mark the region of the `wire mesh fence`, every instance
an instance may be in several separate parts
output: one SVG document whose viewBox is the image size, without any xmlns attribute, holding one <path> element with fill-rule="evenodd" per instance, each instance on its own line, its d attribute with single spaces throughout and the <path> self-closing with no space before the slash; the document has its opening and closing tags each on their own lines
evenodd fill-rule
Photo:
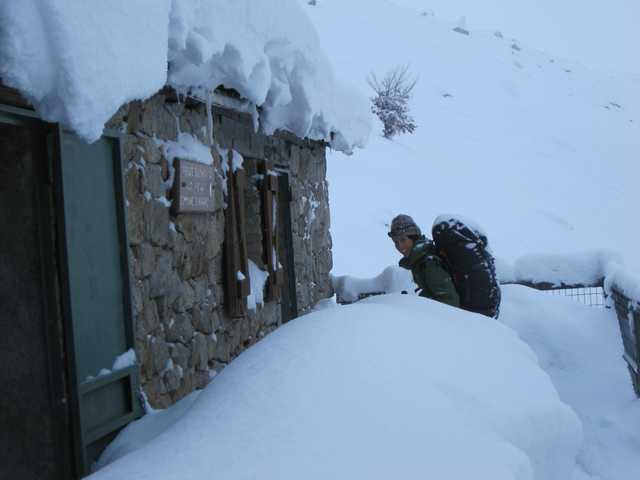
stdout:
<svg viewBox="0 0 640 480">
<path fill-rule="evenodd" d="M 601 307 L 605 307 L 605 296 L 603 287 L 599 286 L 595 287 L 560 288 L 542 290 L 548 294 L 559 296 L 567 296 L 583 304 L 588 306 Z"/>
</svg>

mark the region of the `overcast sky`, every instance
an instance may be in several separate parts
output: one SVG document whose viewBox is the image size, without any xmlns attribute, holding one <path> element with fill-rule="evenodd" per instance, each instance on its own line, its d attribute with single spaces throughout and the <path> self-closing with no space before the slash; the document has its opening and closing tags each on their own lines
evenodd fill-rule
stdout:
<svg viewBox="0 0 640 480">
<path fill-rule="evenodd" d="M 629 72 L 640 75 L 640 0 L 389 0 L 419 9 L 432 9 L 437 17 L 454 22 L 464 14 L 469 29 L 501 30 L 506 37 L 514 37 L 527 46 L 555 56 L 576 60 L 588 67 L 607 72 Z"/>
</svg>

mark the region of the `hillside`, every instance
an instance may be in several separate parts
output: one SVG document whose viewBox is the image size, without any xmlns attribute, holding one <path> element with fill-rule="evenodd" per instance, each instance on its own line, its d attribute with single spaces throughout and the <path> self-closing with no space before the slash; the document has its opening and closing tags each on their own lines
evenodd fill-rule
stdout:
<svg viewBox="0 0 640 480">
<path fill-rule="evenodd" d="M 374 71 L 379 77 L 396 65 L 408 65 L 418 79 L 411 107 L 418 127 L 415 133 L 389 141 L 378 135 L 382 128 L 377 122 L 367 147 L 348 158 L 338 152 L 330 155 L 329 170 L 335 273 L 371 276 L 398 259 L 386 235 L 388 221 L 399 212 L 412 214 L 427 231 L 436 215 L 447 211 L 474 218 L 489 234 L 495 255 L 511 262 L 525 253 L 562 254 L 604 248 L 622 254 L 628 267 L 640 271 L 640 256 L 636 239 L 640 229 L 637 219 L 640 137 L 640 78 L 602 74 L 493 32 L 469 30 L 469 36 L 452 31 L 455 25 L 386 0 L 323 0 L 312 6 L 302 0 L 338 75 L 370 95 L 366 77 Z"/>
</svg>

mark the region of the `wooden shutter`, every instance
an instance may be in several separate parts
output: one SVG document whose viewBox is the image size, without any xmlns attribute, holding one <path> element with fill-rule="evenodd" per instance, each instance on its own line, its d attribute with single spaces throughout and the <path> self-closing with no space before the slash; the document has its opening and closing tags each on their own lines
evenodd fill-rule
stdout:
<svg viewBox="0 0 640 480">
<path fill-rule="evenodd" d="M 262 172 L 263 176 L 261 192 L 262 196 L 262 202 L 263 250 L 263 259 L 269 275 L 267 281 L 267 301 L 278 301 L 281 296 L 281 290 L 283 283 L 283 270 L 278 255 L 279 248 L 277 230 L 278 225 L 277 216 L 278 182 L 278 178 L 273 172 L 272 166 L 271 162 L 265 161 L 262 166 Z"/>
<path fill-rule="evenodd" d="M 233 152 L 231 148 L 228 153 L 228 161 L 229 169 L 227 175 L 227 208 L 225 212 L 225 296 L 227 311 L 231 317 L 241 317 L 246 315 L 247 296 L 250 292 L 245 225 L 244 191 L 245 185 L 245 173 L 243 169 L 233 170 Z"/>
</svg>

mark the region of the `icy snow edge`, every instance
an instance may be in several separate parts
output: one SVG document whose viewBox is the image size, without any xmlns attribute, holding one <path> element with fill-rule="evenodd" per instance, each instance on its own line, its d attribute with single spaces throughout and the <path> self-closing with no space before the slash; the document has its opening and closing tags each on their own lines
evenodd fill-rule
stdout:
<svg viewBox="0 0 640 480">
<path fill-rule="evenodd" d="M 132 100 L 149 98 L 167 83 L 182 91 L 210 91 L 221 85 L 235 91 L 261 109 L 260 126 L 267 135 L 278 129 L 288 130 L 300 137 L 327 141 L 336 149 L 347 153 L 366 144 L 371 126 L 371 116 L 366 98 L 358 92 L 338 83 L 313 26 L 296 0 L 266 0 L 259 2 L 248 0 L 114 0 L 108 2 L 92 2 L 48 0 L 24 0 L 0 3 L 0 75 L 4 83 L 21 91 L 45 120 L 63 123 L 89 142 L 100 137 L 104 125 L 120 106 Z"/>
</svg>

